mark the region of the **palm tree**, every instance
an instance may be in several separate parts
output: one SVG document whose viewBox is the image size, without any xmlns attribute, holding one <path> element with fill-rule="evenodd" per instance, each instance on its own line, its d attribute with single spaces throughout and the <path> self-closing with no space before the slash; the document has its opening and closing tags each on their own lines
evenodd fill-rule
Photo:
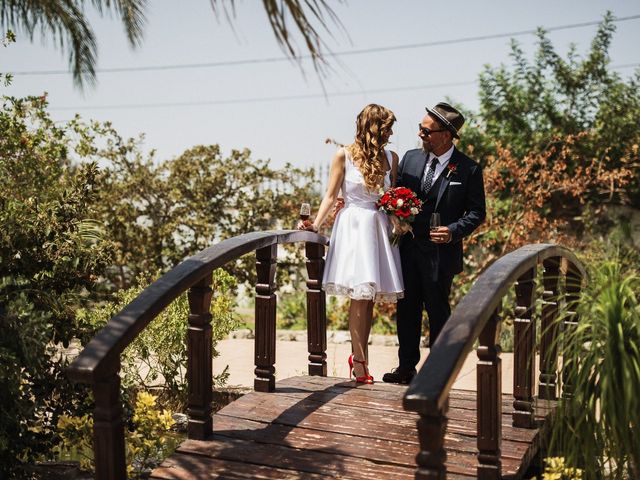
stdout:
<svg viewBox="0 0 640 480">
<path fill-rule="evenodd" d="M 95 35 L 88 22 L 83 8 L 84 0 L 0 0 L 0 25 L 4 28 L 26 31 L 32 41 L 36 32 L 41 32 L 43 37 L 50 36 L 64 50 L 69 49 L 69 63 L 76 86 L 82 88 L 86 81 L 93 84 L 96 78 L 95 67 L 97 56 L 97 45 Z M 135 47 L 141 41 L 144 22 L 144 10 L 147 0 L 92 0 L 91 3 L 102 16 L 108 12 L 113 12 L 122 20 L 130 44 Z"/>
<path fill-rule="evenodd" d="M 300 53 L 296 47 L 286 22 L 290 17 L 303 40 L 317 72 L 322 73 L 325 62 L 322 50 L 325 45 L 317 29 L 313 26 L 312 22 L 317 22 L 328 34 L 330 32 L 328 19 L 338 27 L 342 27 L 340 20 L 325 0 L 262 0 L 263 6 L 268 16 L 269 21 L 276 39 L 287 55 L 294 59 L 300 60 Z M 235 17 L 235 0 L 210 0 L 211 5 L 216 14 L 221 10 L 220 3 L 229 21 L 231 21 L 230 11 Z"/>
<path fill-rule="evenodd" d="M 147 0 L 50 0 L 0 0 L 0 26 L 6 29 L 25 30 L 32 41 L 36 32 L 40 32 L 43 37 L 51 36 L 61 49 L 69 51 L 69 63 L 75 85 L 81 88 L 87 83 L 94 84 L 96 79 L 95 67 L 97 56 L 97 45 L 95 35 L 86 17 L 84 7 L 88 2 L 103 16 L 107 13 L 112 13 L 123 22 L 128 40 L 132 47 L 136 47 L 142 40 Z M 322 52 L 324 44 L 314 22 L 329 33 L 327 18 L 340 26 L 338 18 L 325 0 L 263 0 L 263 5 L 277 41 L 291 58 L 300 59 L 300 52 L 296 47 L 287 21 L 291 19 L 313 61 L 316 71 L 321 71 L 324 64 Z M 230 22 L 235 14 L 235 0 L 209 0 L 215 13 L 223 11 Z"/>
</svg>

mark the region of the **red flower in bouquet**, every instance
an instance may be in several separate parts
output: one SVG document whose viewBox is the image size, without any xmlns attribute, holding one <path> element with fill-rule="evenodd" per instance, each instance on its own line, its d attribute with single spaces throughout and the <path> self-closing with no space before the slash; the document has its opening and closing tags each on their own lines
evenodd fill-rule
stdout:
<svg viewBox="0 0 640 480">
<path fill-rule="evenodd" d="M 411 189 L 404 187 L 395 187 L 385 191 L 376 203 L 377 208 L 388 215 L 393 225 L 393 229 L 390 238 L 392 244 L 397 245 L 401 236 L 408 232 L 413 231 L 410 223 L 414 221 L 415 217 L 420 211 L 422 207 L 422 202 Z"/>
</svg>

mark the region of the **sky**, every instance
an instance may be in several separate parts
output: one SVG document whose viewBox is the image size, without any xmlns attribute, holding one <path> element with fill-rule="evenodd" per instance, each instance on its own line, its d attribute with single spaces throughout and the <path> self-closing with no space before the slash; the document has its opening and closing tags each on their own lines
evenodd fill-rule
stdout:
<svg viewBox="0 0 640 480">
<path fill-rule="evenodd" d="M 352 142 L 357 114 L 369 103 L 379 103 L 393 110 L 398 120 L 389 147 L 400 154 L 418 145 L 417 124 L 429 107 L 446 98 L 468 109 L 478 109 L 478 77 L 484 65 L 509 64 L 510 37 L 477 39 L 481 37 L 600 21 L 608 9 L 617 17 L 640 15 L 639 1 L 574 0 L 525 2 L 512 0 L 437 2 L 426 0 L 368 0 L 330 1 L 343 27 L 329 23 L 331 33 L 323 33 L 328 49 L 339 54 L 329 59 L 331 69 L 321 82 L 310 61 L 302 61 L 302 67 L 291 61 L 257 62 L 240 65 L 194 68 L 185 65 L 283 57 L 259 0 L 237 0 L 234 22 L 215 16 L 208 0 L 148 1 L 147 21 L 141 46 L 133 50 L 127 42 L 120 22 L 110 16 L 103 19 L 88 7 L 88 14 L 99 44 L 97 69 L 180 66 L 172 69 L 98 73 L 98 84 L 83 91 L 74 86 L 71 74 L 32 74 L 44 71 L 67 71 L 69 58 L 50 38 L 30 40 L 24 32 L 16 31 L 18 42 L 0 50 L 0 71 L 15 74 L 12 86 L 0 88 L 0 93 L 18 96 L 48 94 L 52 117 L 59 122 L 72 118 L 76 112 L 86 119 L 110 120 L 123 137 L 134 137 L 145 133 L 144 151 L 155 149 L 157 160 L 171 159 L 194 145 L 219 143 L 226 154 L 232 149 L 250 148 L 255 159 L 270 159 L 273 167 L 281 168 L 286 164 L 327 169 L 336 147 L 324 143 L 328 137 L 342 143 Z M 613 65 L 640 64 L 640 22 L 639 18 L 618 22 L 610 52 Z M 582 26 L 548 33 L 555 47 L 563 55 L 573 42 L 580 54 L 586 54 L 597 26 Z M 535 35 L 514 35 L 529 57 L 535 53 Z M 433 45 L 348 55 L 339 52 L 421 44 Z M 625 67 L 618 70 L 623 77 L 633 74 L 635 68 Z"/>
</svg>

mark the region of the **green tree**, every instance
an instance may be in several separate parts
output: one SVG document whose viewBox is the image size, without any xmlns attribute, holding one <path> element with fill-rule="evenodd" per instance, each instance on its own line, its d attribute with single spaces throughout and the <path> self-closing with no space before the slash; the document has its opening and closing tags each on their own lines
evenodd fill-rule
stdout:
<svg viewBox="0 0 640 480">
<path fill-rule="evenodd" d="M 640 71 L 630 78 L 622 78 L 611 69 L 608 51 L 614 32 L 613 17 L 608 13 L 599 27 L 588 52 L 581 58 L 573 47 L 564 59 L 557 53 L 543 30 L 539 30 L 537 50 L 531 58 L 516 42 L 512 42 L 511 65 L 485 66 L 480 76 L 480 108 L 478 112 L 463 109 L 468 121 L 458 147 L 483 163 L 487 205 L 487 220 L 466 242 L 469 254 L 465 256 L 465 273 L 458 278 L 454 296 L 457 300 L 464 295 L 475 278 L 490 264 L 505 253 L 531 242 L 559 242 L 579 250 L 628 222 L 612 213 L 615 207 L 622 204 L 638 207 L 640 199 L 640 129 Z M 632 246 L 631 235 L 627 227 L 626 243 Z"/>
<path fill-rule="evenodd" d="M 38 31 L 44 37 L 50 36 L 62 49 L 69 51 L 69 64 L 76 85 L 81 87 L 87 82 L 94 83 L 96 79 L 95 67 L 98 47 L 96 38 L 85 13 L 85 5 L 89 4 L 102 16 L 109 13 L 120 19 L 124 25 L 126 35 L 132 47 L 138 45 L 142 40 L 147 0 L 54 0 L 3 0 L 0 4 L 0 26 L 17 30 L 24 30 L 32 38 Z M 317 71 L 322 71 L 324 62 L 322 50 L 324 46 L 318 28 L 328 31 L 328 20 L 340 25 L 338 18 L 325 0 L 262 0 L 263 6 L 277 41 L 291 58 L 300 58 L 300 50 L 296 47 L 294 31 L 301 35 L 304 46 L 311 56 Z M 230 23 L 235 15 L 235 0 L 211 0 L 212 9 L 217 14 L 223 10 Z M 290 28 L 292 20 L 294 29 Z"/>
<path fill-rule="evenodd" d="M 590 160 L 596 160 L 600 169 L 611 172 L 633 165 L 636 170 L 635 179 L 611 199 L 606 185 L 587 192 L 589 201 L 640 204 L 640 175 L 637 175 L 640 138 L 640 70 L 632 78 L 624 79 L 610 68 L 609 50 L 615 29 L 612 13 L 607 13 L 593 38 L 590 49 L 584 57 L 578 55 L 575 45 L 571 47 L 565 60 L 558 54 L 542 28 L 538 33 L 538 49 L 532 61 L 527 60 L 526 54 L 515 40 L 511 49 L 512 66 L 486 67 L 480 76 L 480 112 L 474 119 L 480 127 L 465 133 L 463 146 L 474 144 L 476 154 L 481 158 L 496 155 L 500 147 L 506 148 L 517 158 L 554 150 L 548 161 L 550 166 L 562 152 L 568 136 L 574 139 L 571 147 L 577 152 L 576 158 L 582 160 L 567 165 L 567 173 L 571 175 L 585 174 L 579 167 Z M 559 206 L 568 200 L 560 193 L 550 200 Z M 567 210 L 567 215 L 575 215 L 580 206 L 572 199 L 573 211 Z M 508 183 L 502 193 L 503 197 L 513 194 Z"/>
<path fill-rule="evenodd" d="M 100 177 L 96 205 L 108 236 L 116 244 L 115 261 L 108 274 L 113 284 L 120 288 L 128 287 L 136 276 L 152 271 L 165 271 L 189 256 L 221 240 L 253 231 L 294 227 L 300 200 L 315 198 L 313 171 L 286 166 L 282 169 L 272 169 L 267 161 L 252 159 L 249 150 L 234 150 L 226 157 L 218 145 L 195 146 L 176 158 L 158 162 L 152 156 L 142 155 L 137 139 L 124 139 L 108 124 L 95 124 L 88 129 L 75 122 L 76 128 L 84 137 L 80 142 L 85 157 L 106 162 Z M 252 256 L 225 267 L 242 282 L 254 278 L 254 264 Z M 294 248 L 282 262 L 279 274 L 288 275 L 300 266 L 300 248 Z"/>
<path fill-rule="evenodd" d="M 298 202 L 313 195 L 313 172 L 287 167 L 279 171 L 271 168 L 268 161 L 252 160 L 249 150 L 233 151 L 225 158 L 217 145 L 194 147 L 175 159 L 157 163 L 140 153 L 136 139 L 123 140 L 109 124 L 83 123 L 80 119 L 58 124 L 51 120 L 46 109 L 46 96 L 19 99 L 4 97 L 0 117 L 0 216 L 0 352 L 0 476 L 16 474 L 19 462 L 32 460 L 52 446 L 58 416 L 87 408 L 80 388 L 69 385 L 63 370 L 68 362 L 63 350 L 73 339 L 88 340 L 100 325 L 77 313 L 84 307 L 98 312 L 96 305 L 114 292 L 114 285 L 130 287 L 138 273 L 163 272 L 192 254 L 217 241 L 246 232 L 291 226 L 296 221 Z M 167 387 L 182 395 L 181 366 L 184 348 L 167 360 L 162 376 L 176 381 Z M 152 327 L 139 343 L 144 352 L 155 340 L 177 346 L 183 340 L 177 329 L 164 339 Z M 255 267 L 252 255 L 228 267 L 240 281 L 254 276 Z M 283 276 L 300 267 L 300 247 L 283 262 L 291 268 L 278 269 Z M 184 316 L 186 305 L 184 298 L 174 306 Z M 225 317 L 219 326 L 224 329 L 233 323 Z M 290 219 L 290 225 L 280 223 L 282 219 Z"/>
<path fill-rule="evenodd" d="M 103 239 L 99 225 L 95 221 L 97 212 L 93 209 L 97 172 L 95 163 L 73 168 L 69 159 L 69 145 L 66 127 L 55 125 L 46 112 L 46 99 L 41 97 L 18 99 L 4 97 L 0 114 L 0 223 L 3 227 L 0 235 L 0 477 L 16 474 L 16 464 L 45 451 L 51 446 L 58 417 L 74 409 L 76 388 L 70 385 L 65 376 L 66 356 L 60 354 L 60 346 L 65 346 L 80 333 L 75 316 L 75 308 L 93 300 L 96 283 L 104 269 L 111 261 L 112 244 Z"/>
</svg>

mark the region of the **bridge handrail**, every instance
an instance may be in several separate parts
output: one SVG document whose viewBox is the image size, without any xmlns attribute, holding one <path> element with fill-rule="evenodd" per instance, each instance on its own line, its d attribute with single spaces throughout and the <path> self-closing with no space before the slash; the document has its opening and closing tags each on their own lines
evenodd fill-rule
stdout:
<svg viewBox="0 0 640 480">
<path fill-rule="evenodd" d="M 417 412 L 421 415 L 422 429 L 438 436 L 441 430 L 443 442 L 449 393 L 471 349 L 479 339 L 478 356 L 483 364 L 498 369 L 490 381 L 498 383 L 492 387 L 500 390 L 499 350 L 496 346 L 497 338 L 496 327 L 500 320 L 499 310 L 504 296 L 514 283 L 519 282 L 522 296 L 527 297 L 519 300 L 515 316 L 523 316 L 530 321 L 533 307 L 533 287 L 535 283 L 535 270 L 538 264 L 545 264 L 545 297 L 552 309 L 543 315 L 551 316 L 542 324 L 545 329 L 557 310 L 553 310 L 554 296 L 558 290 L 553 288 L 554 276 L 557 284 L 561 268 L 567 279 L 567 294 L 572 302 L 576 300 L 582 279 L 586 276 L 585 269 L 575 255 L 567 248 L 553 244 L 532 244 L 520 248 L 496 260 L 477 280 L 452 313 L 431 349 L 425 362 L 406 392 L 403 402 L 404 409 Z M 534 352 L 521 352 L 521 356 L 516 352 L 514 356 L 515 369 L 524 371 L 515 371 L 514 392 L 516 399 L 514 405 L 519 412 L 514 413 L 514 425 L 531 427 L 533 416 L 530 398 L 531 385 L 526 384 L 533 374 L 528 364 Z M 418 471 L 429 472 L 424 478 L 439 478 L 444 468 L 444 447 L 432 438 L 429 445 L 421 443 L 424 447 L 418 457 Z M 492 403 L 501 401 L 490 394 L 480 392 L 481 385 L 478 381 L 478 402 L 487 401 L 488 394 Z M 482 458 L 484 448 L 480 448 L 479 463 L 488 464 L 500 460 Z M 514 348 L 518 349 L 523 344 L 522 337 L 514 339 Z M 479 443 L 480 447 L 481 410 L 479 406 L 478 411 Z M 527 390 L 520 400 L 515 389 L 522 388 Z M 499 437 L 490 443 L 499 451 Z M 540 396 L 553 396 L 550 390 Z M 517 385 L 518 378 L 527 386 Z M 551 345 L 548 341 L 544 348 L 551 349 Z M 528 333 L 534 342 L 535 334 Z M 481 370 L 479 364 L 478 375 L 480 380 Z M 490 420 L 495 424 L 499 418 Z M 525 414 L 517 418 L 515 414 Z"/>
<path fill-rule="evenodd" d="M 321 289 L 325 247 L 329 241 L 328 237 L 307 231 L 283 230 L 248 233 L 225 240 L 204 250 L 185 260 L 151 284 L 117 314 L 92 338 L 67 369 L 67 374 L 72 381 L 91 384 L 95 400 L 94 419 L 94 459 L 97 480 L 113 480 L 126 478 L 126 467 L 122 410 L 120 399 L 120 355 L 145 327 L 182 293 L 189 291 L 189 326 L 187 335 L 188 433 L 190 438 L 203 439 L 212 433 L 212 337 L 210 305 L 212 296 L 211 277 L 215 269 L 250 252 L 256 251 L 257 279 L 256 283 L 255 388 L 262 391 L 272 391 L 275 387 L 275 332 L 276 312 L 275 279 L 277 244 L 304 242 L 307 260 L 307 318 L 308 322 L 309 374 L 326 376 L 326 317 L 324 293 Z"/>
<path fill-rule="evenodd" d="M 225 240 L 202 251 L 186 259 L 154 282 L 108 322 L 84 348 L 68 368 L 67 373 L 72 380 L 80 383 L 93 384 L 98 377 L 102 376 L 115 357 L 121 353 L 153 319 L 157 317 L 169 304 L 200 280 L 228 262 L 237 259 L 243 255 L 270 245 L 303 242 L 307 242 L 328 245 L 328 237 L 306 231 L 265 231 L 245 234 Z"/>
</svg>

